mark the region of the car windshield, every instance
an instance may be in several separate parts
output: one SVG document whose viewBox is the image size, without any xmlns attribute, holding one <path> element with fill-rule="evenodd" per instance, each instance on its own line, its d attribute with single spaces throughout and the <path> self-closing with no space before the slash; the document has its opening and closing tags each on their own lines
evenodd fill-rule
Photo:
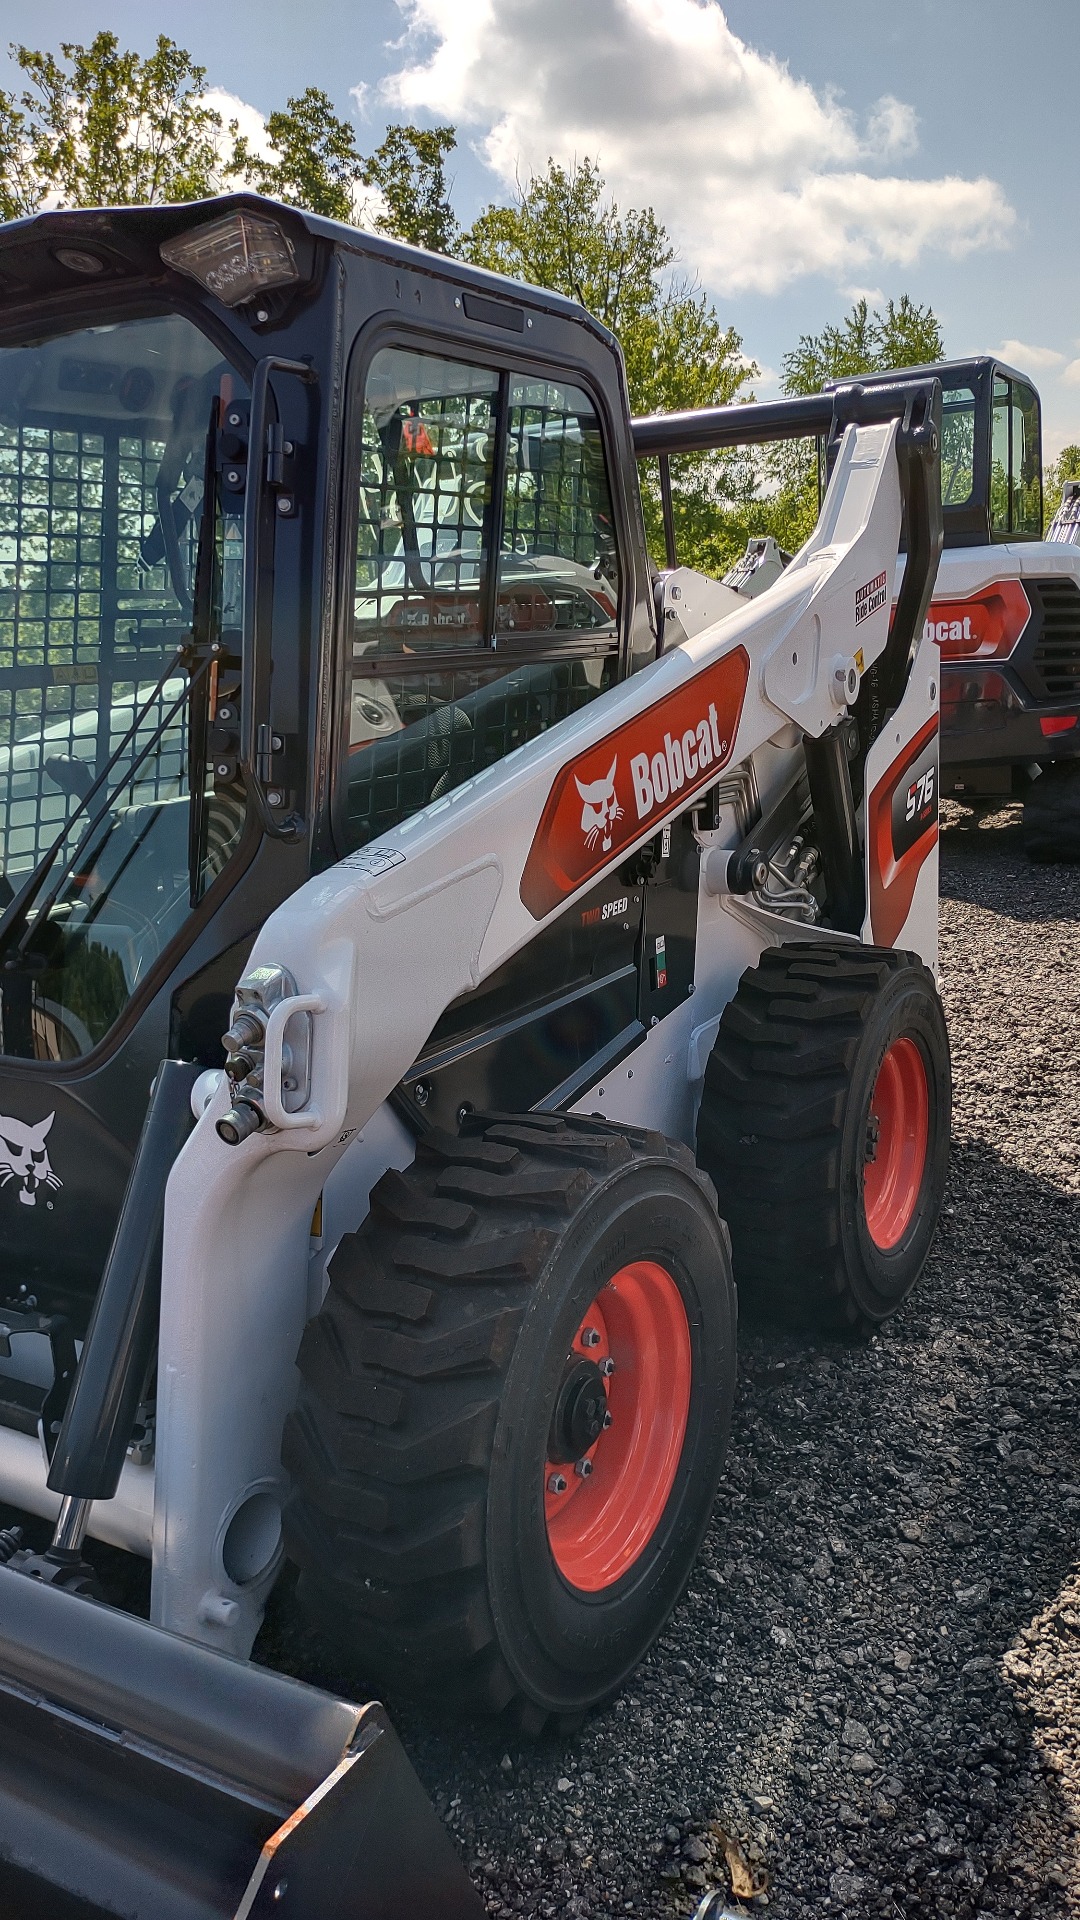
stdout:
<svg viewBox="0 0 1080 1920">
<path fill-rule="evenodd" d="M 87 328 L 0 349 L 0 915 L 58 839 L 62 842 L 37 904 L 7 941 L 0 1008 L 0 1052 L 34 1058 L 74 1058 L 102 1041 L 239 838 L 244 795 L 234 784 L 208 793 L 205 756 L 192 729 L 194 672 L 189 648 L 200 536 L 208 523 L 214 534 L 210 616 L 220 637 L 239 627 L 242 548 L 241 502 L 204 514 L 208 428 L 226 409 L 246 406 L 246 388 L 212 343 L 183 316 L 167 314 Z M 99 796 L 79 813 L 80 804 L 99 776 L 107 775 Z"/>
</svg>

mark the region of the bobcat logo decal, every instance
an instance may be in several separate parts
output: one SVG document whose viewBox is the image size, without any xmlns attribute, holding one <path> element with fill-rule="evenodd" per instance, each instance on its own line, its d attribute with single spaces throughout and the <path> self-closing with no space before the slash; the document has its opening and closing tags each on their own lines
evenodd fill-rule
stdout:
<svg viewBox="0 0 1080 1920">
<path fill-rule="evenodd" d="M 0 1116 L 0 1189 L 6 1188 L 13 1180 L 18 1182 L 17 1192 L 19 1203 L 30 1207 L 36 1206 L 40 1188 L 59 1189 L 62 1183 L 52 1169 L 45 1141 L 55 1116 L 53 1112 L 44 1120 L 32 1126 L 14 1117 Z"/>
<path fill-rule="evenodd" d="M 581 817 L 581 829 L 585 837 L 585 846 L 591 850 L 600 837 L 603 853 L 610 852 L 612 845 L 612 824 L 623 817 L 623 810 L 618 803 L 615 792 L 616 756 L 604 778 L 585 785 L 575 777 L 575 785 L 584 804 Z"/>
</svg>

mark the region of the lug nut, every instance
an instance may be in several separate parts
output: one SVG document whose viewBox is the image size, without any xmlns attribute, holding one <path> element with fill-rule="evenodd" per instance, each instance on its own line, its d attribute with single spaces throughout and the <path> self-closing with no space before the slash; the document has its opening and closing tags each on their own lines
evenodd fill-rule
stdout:
<svg viewBox="0 0 1080 1920">
<path fill-rule="evenodd" d="M 552 1494 L 561 1494 L 565 1492 L 568 1484 L 564 1474 L 555 1471 L 549 1477 L 547 1483 L 547 1491 Z"/>
<path fill-rule="evenodd" d="M 606 1357 L 598 1363 L 599 1371 L 604 1378 L 610 1378 L 615 1374 L 616 1370 L 615 1362 L 610 1357 Z"/>
<path fill-rule="evenodd" d="M 586 1479 L 591 1476 L 593 1469 L 593 1462 L 589 1457 L 585 1456 L 578 1460 L 575 1465 L 575 1474 L 582 1479 Z"/>
<path fill-rule="evenodd" d="M 601 1337 L 598 1330 L 590 1326 L 583 1329 L 580 1336 L 582 1346 L 586 1348 L 594 1348 L 600 1344 Z"/>
</svg>

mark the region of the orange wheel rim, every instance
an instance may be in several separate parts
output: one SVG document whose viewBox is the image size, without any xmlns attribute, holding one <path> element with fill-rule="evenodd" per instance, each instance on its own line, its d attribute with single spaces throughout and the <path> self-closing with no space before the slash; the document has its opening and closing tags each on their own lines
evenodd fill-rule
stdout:
<svg viewBox="0 0 1080 1920">
<path fill-rule="evenodd" d="M 594 1594 L 614 1585 L 641 1557 L 660 1524 L 675 1481 L 687 1430 L 692 1374 L 690 1331 L 683 1299 L 672 1276 L 656 1262 L 640 1261 L 621 1268 L 595 1297 L 575 1335 L 553 1428 L 552 1451 L 572 1457 L 548 1460 L 545 1469 L 545 1517 L 549 1546 L 557 1568 L 570 1586 Z M 583 1420 L 585 1438 L 602 1421 L 599 1434 L 576 1455 L 571 1443 Z"/>
<path fill-rule="evenodd" d="M 929 1139 L 929 1090 L 925 1065 L 919 1047 L 908 1037 L 894 1041 L 883 1057 L 871 1096 L 862 1194 L 870 1237 L 879 1249 L 887 1252 L 899 1243 L 914 1217 L 922 1185 Z"/>
</svg>

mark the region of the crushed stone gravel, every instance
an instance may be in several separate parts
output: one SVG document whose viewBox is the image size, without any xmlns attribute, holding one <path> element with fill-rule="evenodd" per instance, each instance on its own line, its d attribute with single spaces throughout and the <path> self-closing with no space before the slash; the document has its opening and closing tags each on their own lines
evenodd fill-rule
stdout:
<svg viewBox="0 0 1080 1920">
<path fill-rule="evenodd" d="M 576 1731 L 528 1744 L 501 1725 L 449 1725 L 404 1699 L 387 1702 L 406 1747 L 459 1846 L 491 1916 L 686 1916 L 713 1886 L 730 1896 L 732 1859 L 758 1888 L 743 1911 L 790 1917 L 935 1915 L 935 1920 L 1080 1915 L 1080 1437 L 1080 1240 L 1076 1210 L 1080 1184 L 1080 869 L 1027 865 L 1014 806 L 980 815 L 950 808 L 942 850 L 942 978 L 952 1040 L 956 1093 L 951 1174 L 943 1223 L 921 1286 L 895 1320 L 865 1346 L 744 1327 L 734 1436 L 715 1515 L 689 1589 L 647 1660 L 619 1698 Z M 326 1686 L 350 1683 L 302 1628 L 286 1587 L 276 1597 L 258 1655 Z"/>
</svg>

